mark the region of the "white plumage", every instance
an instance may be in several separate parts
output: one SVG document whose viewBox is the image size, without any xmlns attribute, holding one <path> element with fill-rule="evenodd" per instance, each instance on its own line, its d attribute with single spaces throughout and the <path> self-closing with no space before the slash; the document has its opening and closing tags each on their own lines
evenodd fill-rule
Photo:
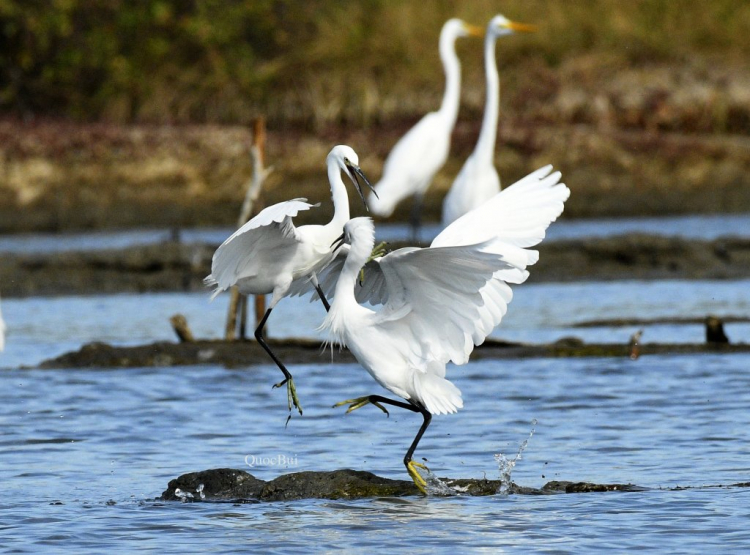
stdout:
<svg viewBox="0 0 750 555">
<path fill-rule="evenodd" d="M 431 183 L 435 175 L 446 162 L 450 146 L 450 138 L 457 116 L 459 107 L 461 72 L 460 63 L 455 51 L 455 42 L 457 38 L 470 35 L 481 36 L 481 30 L 458 19 L 451 19 L 444 24 L 440 36 L 439 49 L 446 76 L 446 87 L 440 110 L 427 114 L 396 143 L 385 161 L 382 178 L 375 187 L 378 196 L 370 195 L 368 201 L 370 209 L 374 214 L 385 217 L 390 216 L 398 203 L 409 196 L 415 195 L 415 215 L 417 219 L 422 196 Z"/>
<path fill-rule="evenodd" d="M 368 402 L 392 404 L 423 414 L 425 422 L 404 460 L 410 474 L 420 488 L 424 482 L 414 468 L 411 456 L 432 414 L 453 413 L 463 406 L 460 390 L 446 378 L 446 363 L 466 364 L 475 345 L 481 344 L 502 319 L 512 298 L 509 283 L 522 283 L 529 276 L 526 268 L 538 261 L 538 252 L 526 248 L 537 244 L 544 238 L 546 229 L 562 212 L 570 191 L 547 165 L 503 191 L 479 208 L 457 220 L 436 237 L 429 248 L 403 248 L 366 264 L 363 285 L 359 284 L 359 272 L 368 259 L 374 243 L 374 228 L 370 218 L 355 218 L 344 225 L 344 238 L 350 245 L 328 269 L 323 283 L 328 287 L 331 275 L 338 275 L 330 310 L 321 328 L 328 332 L 330 341 L 348 347 L 360 363 L 380 385 L 406 400 L 406 404 L 374 396 L 351 400 L 350 411 Z M 381 308 L 361 306 L 360 301 L 383 304 Z"/>
<path fill-rule="evenodd" d="M 475 149 L 466 161 L 453 183 L 443 202 L 442 224 L 447 226 L 459 217 L 477 207 L 497 194 L 500 189 L 500 179 L 494 165 L 494 157 L 499 111 L 499 79 L 496 62 L 495 49 L 497 39 L 517 31 L 531 31 L 533 27 L 513 22 L 501 15 L 497 15 L 488 24 L 485 39 L 486 102 L 481 131 Z"/>
<path fill-rule="evenodd" d="M 350 218 L 348 196 L 341 175 L 342 170 L 349 176 L 364 202 L 358 177 L 371 186 L 359 168 L 357 154 L 349 146 L 339 145 L 331 150 L 326 161 L 334 208 L 334 216 L 328 224 L 295 227 L 292 220 L 299 212 L 315 207 L 302 198 L 279 203 L 266 208 L 230 236 L 213 254 L 211 274 L 204 279 L 206 285 L 215 286 L 214 296 L 236 284 L 242 294 L 273 294 L 266 313 L 255 332 L 255 336 L 284 374 L 285 380 L 276 386 L 287 384 L 290 411 L 292 403 L 301 411 L 291 375 L 270 349 L 263 339 L 262 330 L 271 311 L 282 298 L 288 295 L 293 283 L 310 283 L 317 288 L 316 275 L 332 261 L 334 256 L 331 244 L 341 233 L 344 225 Z M 321 293 L 321 300 L 328 308 L 325 298 Z"/>
</svg>

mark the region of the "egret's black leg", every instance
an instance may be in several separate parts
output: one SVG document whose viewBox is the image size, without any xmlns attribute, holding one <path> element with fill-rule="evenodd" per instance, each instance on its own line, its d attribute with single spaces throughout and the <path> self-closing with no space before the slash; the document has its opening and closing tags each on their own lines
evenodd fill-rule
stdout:
<svg viewBox="0 0 750 555">
<path fill-rule="evenodd" d="M 403 460 L 409 474 L 418 488 L 423 493 L 427 493 L 426 489 L 427 483 L 419 473 L 415 467 L 422 468 L 428 470 L 426 466 L 412 460 L 413 454 L 427 428 L 431 422 L 432 414 L 421 405 L 413 402 L 403 402 L 390 399 L 377 395 L 370 395 L 337 403 L 333 408 L 346 404 L 350 405 L 347 413 L 357 409 L 367 404 L 373 404 L 388 414 L 388 412 L 381 404 L 387 404 L 422 414 L 423 418 L 423 422 L 418 432 L 408 450 Z"/>
<path fill-rule="evenodd" d="M 432 414 L 421 406 L 416 406 L 415 411 L 421 413 L 423 417 L 423 423 L 413 441 L 404 458 L 404 463 L 409 471 L 410 475 L 412 473 L 410 467 L 412 464 L 416 464 L 418 466 L 424 466 L 419 463 L 413 463 L 412 456 L 420 440 L 431 422 Z"/>
<path fill-rule="evenodd" d="M 418 193 L 414 195 L 410 217 L 411 235 L 412 242 L 419 242 L 419 233 L 421 225 L 421 215 L 423 204 L 423 193 Z"/>
<path fill-rule="evenodd" d="M 320 299 L 324 306 L 327 312 L 330 311 L 330 305 L 325 296 L 325 295 L 319 285 L 320 284 L 315 284 L 315 288 L 318 294 Z"/>
<path fill-rule="evenodd" d="M 288 402 L 288 407 L 291 412 L 293 406 L 297 408 L 301 416 L 302 409 L 296 394 L 296 388 L 294 384 L 292 375 L 272 351 L 265 341 L 262 334 L 265 324 L 273 308 L 269 308 L 255 331 L 255 338 L 276 364 L 285 376 L 283 380 L 272 387 L 277 388 L 287 384 Z"/>
</svg>

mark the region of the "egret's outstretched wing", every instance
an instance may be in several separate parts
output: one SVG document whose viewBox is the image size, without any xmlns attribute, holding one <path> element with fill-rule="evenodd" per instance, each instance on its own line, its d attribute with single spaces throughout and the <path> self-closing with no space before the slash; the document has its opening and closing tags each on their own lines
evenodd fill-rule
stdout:
<svg viewBox="0 0 750 555">
<path fill-rule="evenodd" d="M 472 340 L 479 345 L 500 322 L 512 297 L 512 292 L 507 283 L 521 283 L 529 277 L 526 267 L 538 262 L 538 252 L 527 248 L 538 244 L 545 236 L 546 229 L 562 212 L 570 193 L 569 189 L 559 181 L 561 176 L 559 172 L 551 173 L 553 167 L 548 165 L 528 175 L 499 193 L 484 204 L 453 222 L 433 240 L 431 247 L 467 244 L 486 241 L 485 250 L 501 255 L 515 267 L 497 272 L 492 280 L 481 291 L 485 304 L 480 310 L 481 323 L 477 327 Z"/>
<path fill-rule="evenodd" d="M 482 291 L 487 307 L 480 315 L 485 323 L 484 338 L 499 324 L 513 295 L 507 283 L 519 284 L 528 278 L 526 267 L 538 262 L 538 252 L 524 248 L 536 245 L 544 238 L 546 229 L 562 212 L 564 203 L 570 195 L 569 189 L 559 182 L 560 172 L 550 173 L 553 166 L 545 166 L 520 180 L 499 193 L 485 204 L 460 218 L 440 233 L 433 241 L 430 248 L 467 245 L 486 242 L 485 250 L 500 255 L 511 267 L 497 272 L 493 286 Z M 389 292 L 380 265 L 381 258 L 377 258 L 367 263 L 363 271 L 363 278 L 354 289 L 358 303 L 367 302 L 374 305 L 383 304 L 389 299 Z M 348 252 L 348 246 L 344 245 L 337 253 L 336 259 L 317 277 L 322 289 L 330 301 L 334 293 L 335 285 Z M 301 285 L 296 295 L 312 291 L 312 286 Z"/>
<path fill-rule="evenodd" d="M 500 192 L 481 206 L 464 215 L 447 227 L 433 240 L 431 247 L 473 244 L 490 240 L 504 244 L 522 248 L 537 245 L 545 236 L 545 230 L 563 211 L 564 203 L 570 195 L 569 189 L 559 181 L 561 176 L 560 172 L 551 173 L 552 166 L 548 165 L 532 173 Z"/>
<path fill-rule="evenodd" d="M 397 334 L 399 326 L 406 326 L 416 342 L 413 348 L 416 354 L 425 361 L 425 367 L 435 360 L 443 365 L 450 360 L 458 364 L 466 363 L 474 345 L 473 339 L 484 330 L 482 310 L 486 303 L 481 291 L 494 277 L 497 272 L 513 270 L 513 266 L 494 253 L 486 252 L 483 244 L 422 249 L 412 248 L 400 249 L 383 257 L 379 263 L 387 292 L 387 302 L 377 316 L 381 326 Z M 494 299 L 499 304 L 502 299 Z M 501 310 L 504 315 L 504 303 Z"/>
<path fill-rule="evenodd" d="M 284 250 L 295 246 L 300 240 L 291 219 L 300 212 L 316 206 L 308 203 L 303 197 L 275 204 L 266 208 L 232 234 L 213 254 L 211 274 L 204 279 L 205 285 L 216 285 L 214 296 L 236 283 L 238 279 L 255 275 L 268 261 L 263 253 L 271 257 L 276 253 L 277 259 Z"/>
</svg>

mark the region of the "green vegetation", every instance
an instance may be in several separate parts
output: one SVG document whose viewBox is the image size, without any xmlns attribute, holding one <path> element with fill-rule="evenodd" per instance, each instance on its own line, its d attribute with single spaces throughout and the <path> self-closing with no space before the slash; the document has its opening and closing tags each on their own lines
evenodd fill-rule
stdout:
<svg viewBox="0 0 750 555">
<path fill-rule="evenodd" d="M 329 124 L 362 125 L 418 116 L 439 103 L 442 72 L 437 54 L 437 38 L 441 24 L 452 15 L 482 25 L 500 9 L 511 18 L 540 25 L 539 33 L 503 41 L 500 62 L 504 69 L 504 86 L 511 91 L 542 92 L 551 72 L 573 58 L 588 60 L 588 70 L 660 63 L 711 67 L 714 60 L 743 67 L 750 56 L 750 3 L 740 0 L 713 0 L 703 3 L 689 0 L 594 0 L 573 2 L 560 0 L 455 1 L 335 0 L 0 0 L 0 112 L 17 116 L 42 115 L 86 121 L 173 123 L 195 122 L 246 123 L 263 113 L 273 126 L 300 125 L 316 128 Z M 465 100 L 471 109 L 482 110 L 481 45 L 468 39 L 459 44 L 467 81 Z"/>
</svg>

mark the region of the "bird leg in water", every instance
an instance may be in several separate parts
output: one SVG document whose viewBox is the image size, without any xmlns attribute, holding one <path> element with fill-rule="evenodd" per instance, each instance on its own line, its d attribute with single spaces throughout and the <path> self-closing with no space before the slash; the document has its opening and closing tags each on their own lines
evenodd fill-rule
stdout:
<svg viewBox="0 0 750 555">
<path fill-rule="evenodd" d="M 296 389 L 291 373 L 287 370 L 283 364 L 275 355 L 265 341 L 262 334 L 263 329 L 268 318 L 273 308 L 269 308 L 255 331 L 255 337 L 258 342 L 264 349 L 276 364 L 285 376 L 285 379 L 273 386 L 273 388 L 278 388 L 286 384 L 287 388 L 288 402 L 289 411 L 291 412 L 293 406 L 298 409 L 301 416 L 303 412 L 297 396 Z"/>
<path fill-rule="evenodd" d="M 377 395 L 371 395 L 358 398 L 351 399 L 337 403 L 332 407 L 335 408 L 346 404 L 350 405 L 346 413 L 350 412 L 368 404 L 373 404 L 389 415 L 388 411 L 381 404 L 387 404 L 398 407 L 403 408 L 412 412 L 419 412 L 423 417 L 423 423 L 408 450 L 403 460 L 408 473 L 417 487 L 422 493 L 427 494 L 426 486 L 428 485 L 417 469 L 418 467 L 430 471 L 424 464 L 416 462 L 412 460 L 413 454 L 418 444 L 430 423 L 432 416 L 430 412 L 420 405 L 411 402 L 407 403 L 393 400 Z"/>
</svg>

